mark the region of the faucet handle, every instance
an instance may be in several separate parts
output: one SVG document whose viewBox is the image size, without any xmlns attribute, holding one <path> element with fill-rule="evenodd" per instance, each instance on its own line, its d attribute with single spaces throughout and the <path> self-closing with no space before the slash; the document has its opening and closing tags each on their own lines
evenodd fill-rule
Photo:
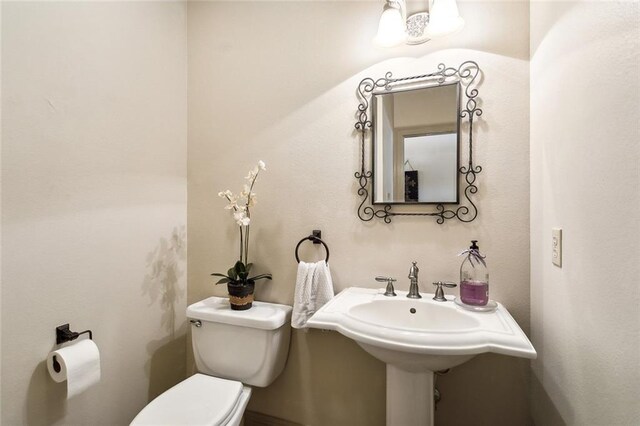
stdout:
<svg viewBox="0 0 640 426">
<path fill-rule="evenodd" d="M 378 276 L 374 279 L 379 282 L 387 282 L 387 286 L 384 295 L 389 297 L 392 296 L 396 296 L 396 294 L 394 290 L 393 282 L 397 281 L 397 280 L 391 277 Z"/>
<path fill-rule="evenodd" d="M 453 288 L 457 286 L 457 284 L 452 282 L 445 282 L 439 281 L 437 282 L 433 282 L 433 285 L 437 287 L 434 295 L 433 300 L 440 301 L 442 302 L 447 300 L 444 294 L 443 286 L 449 288 Z"/>
<path fill-rule="evenodd" d="M 451 282 L 447 282 L 439 281 L 432 284 L 435 286 L 443 286 L 449 288 L 455 288 L 457 285 L 457 283 Z"/>
</svg>

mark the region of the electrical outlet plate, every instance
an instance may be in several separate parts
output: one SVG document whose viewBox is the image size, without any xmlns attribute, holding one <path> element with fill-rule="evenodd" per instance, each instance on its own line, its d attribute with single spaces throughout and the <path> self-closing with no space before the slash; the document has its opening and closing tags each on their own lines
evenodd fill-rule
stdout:
<svg viewBox="0 0 640 426">
<path fill-rule="evenodd" d="M 562 267 L 562 228 L 552 228 L 552 260 L 553 264 L 559 267 Z"/>
</svg>

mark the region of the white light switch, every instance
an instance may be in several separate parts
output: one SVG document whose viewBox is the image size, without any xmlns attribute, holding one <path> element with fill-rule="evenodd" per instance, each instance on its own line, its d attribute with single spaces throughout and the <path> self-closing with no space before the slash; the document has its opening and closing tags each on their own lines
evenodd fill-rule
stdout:
<svg viewBox="0 0 640 426">
<path fill-rule="evenodd" d="M 559 267 L 562 267 L 562 228 L 552 228 L 552 260 L 553 264 Z"/>
</svg>

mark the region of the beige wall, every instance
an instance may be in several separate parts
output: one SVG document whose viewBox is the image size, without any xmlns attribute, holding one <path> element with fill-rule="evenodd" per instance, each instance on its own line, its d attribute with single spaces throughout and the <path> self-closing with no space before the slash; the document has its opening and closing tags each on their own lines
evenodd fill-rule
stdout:
<svg viewBox="0 0 640 426">
<path fill-rule="evenodd" d="M 238 191 L 247 170 L 260 158 L 268 165 L 258 184 L 259 203 L 252 213 L 252 259 L 259 270 L 273 272 L 274 281 L 258 284 L 257 299 L 292 304 L 296 266 L 293 247 L 313 229 L 321 229 L 330 249 L 336 291 L 353 285 L 379 287 L 373 278 L 380 274 L 395 276 L 401 289 L 408 288 L 407 275 L 411 260 L 418 260 L 422 291 L 432 291 L 431 281 L 457 278 L 460 261 L 456 254 L 473 239 L 478 239 L 490 262 L 492 297 L 504 303 L 524 329 L 529 330 L 529 7 L 527 3 L 497 2 L 459 4 L 468 25 L 462 33 L 418 47 L 379 51 L 371 46 L 381 9 L 379 2 L 194 2 L 188 4 L 189 206 L 189 302 L 225 293 L 224 287 L 214 287 L 210 273 L 228 268 L 235 259 L 237 231 L 216 192 L 227 188 Z M 457 66 L 465 60 L 476 60 L 485 72 L 480 89 L 484 116 L 478 127 L 476 160 L 485 168 L 479 178 L 479 218 L 470 224 L 451 222 L 439 226 L 430 218 L 398 218 L 391 225 L 361 222 L 357 217 L 357 184 L 352 174 L 359 168 L 358 143 L 354 131 L 357 83 L 365 76 L 379 77 L 389 70 L 400 77 L 435 70 L 439 62 Z M 384 365 L 366 354 L 352 342 L 335 333 L 295 332 L 288 364 L 282 376 L 268 390 L 255 389 L 248 409 L 311 425 L 384 425 Z M 482 355 L 438 380 L 444 396 L 436 414 L 438 424 L 519 425 L 528 423 L 528 361 L 496 355 Z M 304 259 L 321 258 L 322 250 L 307 246 Z"/>
<path fill-rule="evenodd" d="M 0 179 L 0 308 L 2 305 L 2 266 L 1 262 L 2 256 L 2 243 L 1 245 L 2 227 L 2 179 Z M 2 398 L 2 385 L 1 387 L 2 379 L 2 316 L 0 312 L 0 413 L 2 412 L 3 399 Z M 0 166 L 2 163 L 2 124 L 3 120 L 0 119 Z M 2 4 L 0 1 L 0 36 L 2 33 Z M 1 45 L 0 48 L 0 76 L 2 72 L 2 62 Z M 2 82 L 0 77 L 0 99 L 2 99 Z M 0 102 L 0 117 L 2 117 L 2 102 Z M 2 416 L 0 415 L 0 426 L 2 425 Z M 0 46 L 1 44 L 1 36 L 0 38 Z M 1 173 L 1 166 L 0 168 L 0 175 Z"/>
<path fill-rule="evenodd" d="M 184 3 L 141 2 L 137 3 L 3 2 L 2 25 L 2 345 L 2 422 L 6 425 L 68 425 L 127 424 L 149 399 L 184 377 L 186 277 L 185 247 L 186 197 L 186 18 Z M 102 381 L 71 401 L 65 401 L 65 384 L 55 384 L 47 374 L 44 361 L 55 342 L 54 327 L 67 322 L 76 330 L 90 328 L 101 351 Z"/>
<path fill-rule="evenodd" d="M 640 275 L 638 242 L 640 238 L 640 178 L 639 173 L 640 141 L 640 3 L 589 2 L 541 3 L 531 4 L 531 325 L 533 342 L 540 356 L 533 364 L 532 387 L 532 413 L 537 426 L 572 425 L 636 425 L 640 416 L 638 397 L 640 389 L 640 292 L 636 278 Z M 563 227 L 563 267 L 559 268 L 551 264 L 551 227 Z"/>
<path fill-rule="evenodd" d="M 398 128 L 407 127 L 419 127 L 449 124 L 454 129 L 456 125 L 458 101 L 457 90 L 455 85 L 448 85 L 435 88 L 423 89 L 428 91 L 429 95 L 424 97 L 424 91 L 410 91 L 397 94 L 393 96 L 394 108 L 397 115 L 395 116 L 394 127 Z M 465 86 L 461 86 L 461 91 L 464 91 Z"/>
</svg>

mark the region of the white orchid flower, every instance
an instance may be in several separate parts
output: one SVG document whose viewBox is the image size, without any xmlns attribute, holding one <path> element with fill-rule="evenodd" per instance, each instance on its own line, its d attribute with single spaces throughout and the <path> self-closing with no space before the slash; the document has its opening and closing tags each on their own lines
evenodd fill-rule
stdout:
<svg viewBox="0 0 640 426">
<path fill-rule="evenodd" d="M 229 195 L 225 194 L 225 198 L 229 199 L 229 203 L 226 207 L 225 205 L 225 209 L 230 210 L 237 210 L 239 206 L 238 207 L 237 201 L 238 203 L 238 197 L 233 196 L 229 191 Z"/>
<path fill-rule="evenodd" d="M 256 205 L 257 203 L 257 194 L 253 192 L 249 195 L 247 206 L 248 204 L 248 207 L 252 207 Z"/>
<path fill-rule="evenodd" d="M 244 184 L 243 189 L 244 190 L 240 193 L 240 197 L 244 198 L 250 195 L 250 187 L 246 184 Z"/>
<path fill-rule="evenodd" d="M 229 198 L 233 197 L 233 195 L 230 190 L 226 190 L 218 193 L 218 196 L 222 198 Z"/>
<path fill-rule="evenodd" d="M 233 216 L 236 221 L 237 224 L 241 226 L 245 226 L 249 225 L 250 221 L 250 219 L 245 215 L 247 214 L 243 211 L 239 211 L 235 213 L 234 212 Z"/>
<path fill-rule="evenodd" d="M 248 173 L 245 183 L 241 192 L 235 195 L 229 190 L 218 192 L 219 197 L 227 199 L 228 203 L 224 209 L 229 210 L 235 222 L 240 228 L 240 243 L 239 247 L 240 251 L 239 262 L 248 263 L 250 223 L 250 209 L 257 204 L 257 195 L 253 192 L 253 188 L 260 171 L 266 170 L 266 166 L 264 162 L 260 160 Z"/>
</svg>

